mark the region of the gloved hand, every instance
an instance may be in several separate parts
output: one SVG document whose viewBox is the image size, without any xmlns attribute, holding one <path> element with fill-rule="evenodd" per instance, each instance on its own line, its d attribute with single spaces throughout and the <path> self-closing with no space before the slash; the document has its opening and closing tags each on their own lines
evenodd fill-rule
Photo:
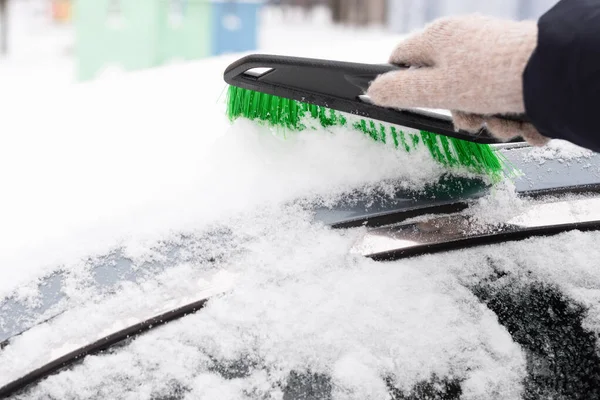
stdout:
<svg viewBox="0 0 600 400">
<path fill-rule="evenodd" d="M 417 67 L 383 74 L 372 82 L 367 92 L 374 104 L 394 108 L 433 108 L 451 110 L 455 128 L 477 133 L 484 125 L 492 135 L 505 142 L 519 135 L 533 146 L 545 145 L 550 139 L 541 135 L 533 125 L 490 117 L 494 114 L 525 113 L 522 85 L 522 76 L 527 63 L 537 43 L 537 23 L 533 21 L 511 21 L 474 14 L 465 16 L 445 17 L 430 23 L 423 32 L 414 35 L 401 42 L 390 55 L 389 63 Z"/>
</svg>

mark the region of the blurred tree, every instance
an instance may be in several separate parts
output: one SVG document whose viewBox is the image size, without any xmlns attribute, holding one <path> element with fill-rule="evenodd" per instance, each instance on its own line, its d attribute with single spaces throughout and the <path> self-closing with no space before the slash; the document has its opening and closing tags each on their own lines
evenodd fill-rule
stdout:
<svg viewBox="0 0 600 400">
<path fill-rule="evenodd" d="M 343 22 L 343 15 L 342 11 L 343 7 L 343 1 L 341 0 L 330 0 L 330 2 L 329 6 L 331 10 L 333 22 L 337 24 Z"/>
<path fill-rule="evenodd" d="M 368 11 L 368 24 L 382 25 L 386 23 L 386 17 L 388 5 L 388 0 L 372 0 L 367 2 L 369 3 Z"/>
<path fill-rule="evenodd" d="M 304 17 L 308 17 L 311 12 L 318 6 L 323 5 L 327 5 L 330 0 L 268 0 L 268 4 L 271 5 L 281 7 L 286 16 L 290 10 L 295 9 L 301 9 L 303 13 Z"/>
<path fill-rule="evenodd" d="M 329 5 L 334 23 L 338 23 L 347 24 L 353 26 L 365 26 L 373 24 L 380 24 L 384 23 L 386 14 L 387 4 L 387 0 L 330 0 Z"/>
<path fill-rule="evenodd" d="M 8 0 L 0 0 L 0 55 L 6 55 L 8 51 L 8 13 L 7 6 Z"/>
</svg>

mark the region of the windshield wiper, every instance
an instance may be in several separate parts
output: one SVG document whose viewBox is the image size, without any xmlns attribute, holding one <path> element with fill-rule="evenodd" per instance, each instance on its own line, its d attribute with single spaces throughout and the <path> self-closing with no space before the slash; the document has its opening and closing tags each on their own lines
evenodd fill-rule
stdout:
<svg viewBox="0 0 600 400">
<path fill-rule="evenodd" d="M 197 312 L 205 307 L 210 298 L 210 296 L 171 310 L 111 334 L 62 356 L 27 374 L 15 380 L 0 388 L 0 398 L 5 398 L 25 389 L 30 385 L 36 383 L 54 373 L 71 365 L 81 359 L 87 356 L 99 353 L 127 339 L 133 338 L 167 323 Z"/>
<path fill-rule="evenodd" d="M 600 184 L 541 190 L 529 194 L 531 202 L 524 210 L 516 214 L 512 214 L 501 221 L 483 222 L 475 218 L 467 212 L 450 214 L 436 213 L 432 216 L 409 220 L 369 229 L 353 247 L 351 253 L 371 258 L 378 261 L 388 261 L 418 255 L 517 240 L 538 236 L 548 236 L 574 230 L 591 231 L 600 229 Z"/>
</svg>

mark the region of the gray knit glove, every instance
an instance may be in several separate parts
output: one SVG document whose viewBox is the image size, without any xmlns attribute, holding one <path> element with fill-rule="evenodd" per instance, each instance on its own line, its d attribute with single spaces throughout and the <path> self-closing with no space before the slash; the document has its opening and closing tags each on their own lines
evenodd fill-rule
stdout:
<svg viewBox="0 0 600 400">
<path fill-rule="evenodd" d="M 422 108 L 445 109 L 451 111 L 455 128 L 477 133 L 484 125 L 491 134 L 500 140 L 505 141 L 520 136 L 533 146 L 545 145 L 550 140 L 542 135 L 530 124 L 511 121 L 491 117 L 492 114 L 525 113 L 522 85 L 522 76 L 526 65 L 537 43 L 537 23 L 533 21 L 511 21 L 473 14 L 464 16 L 441 18 L 428 25 L 424 31 L 408 38 L 399 44 L 390 56 L 389 63 L 418 67 L 384 74 L 373 81 L 367 93 L 376 105 L 397 108 Z"/>
</svg>

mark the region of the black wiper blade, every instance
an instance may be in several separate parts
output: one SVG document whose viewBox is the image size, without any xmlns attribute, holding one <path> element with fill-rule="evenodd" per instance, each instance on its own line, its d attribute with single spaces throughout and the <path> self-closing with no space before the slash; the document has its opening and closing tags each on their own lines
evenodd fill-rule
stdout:
<svg viewBox="0 0 600 400">
<path fill-rule="evenodd" d="M 4 348 L 10 344 L 12 340 L 28 331 L 34 327 L 39 326 L 48 322 L 52 321 L 63 314 L 64 314 L 65 310 L 63 310 L 45 319 L 35 323 L 33 326 L 28 327 L 25 329 L 16 333 L 8 338 L 0 342 L 0 350 L 4 349 Z"/>
<path fill-rule="evenodd" d="M 356 243 L 351 252 L 380 261 L 390 261 L 417 255 L 454 250 L 503 242 L 520 240 L 537 236 L 549 236 L 575 230 L 584 231 L 600 230 L 600 196 L 586 194 L 579 198 L 565 197 L 561 196 L 537 202 L 519 214 L 508 217 L 500 223 L 483 223 L 476 221 L 468 214 L 436 215 L 430 218 L 388 225 L 368 230 L 362 238 Z M 577 213 L 561 212 L 559 210 L 577 210 Z M 563 194 L 574 194 L 566 189 Z"/>
<path fill-rule="evenodd" d="M 168 311 L 126 328 L 106 336 L 94 342 L 79 348 L 52 361 L 11 382 L 0 388 L 0 398 L 5 398 L 25 389 L 30 385 L 34 384 L 56 372 L 71 365 L 89 355 L 97 354 L 108 349 L 116 344 L 128 339 L 133 338 L 167 323 L 184 317 L 194 313 L 204 308 L 211 297 L 207 297 L 187 304 Z"/>
</svg>

